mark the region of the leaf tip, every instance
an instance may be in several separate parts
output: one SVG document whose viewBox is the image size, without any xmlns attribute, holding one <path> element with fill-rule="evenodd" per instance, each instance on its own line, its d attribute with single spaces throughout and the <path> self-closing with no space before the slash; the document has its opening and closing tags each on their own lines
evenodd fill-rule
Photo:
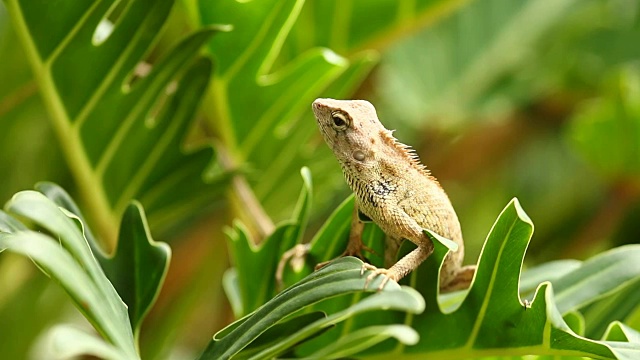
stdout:
<svg viewBox="0 0 640 360">
<path fill-rule="evenodd" d="M 509 206 L 513 205 L 517 215 L 520 219 L 528 224 L 533 228 L 533 226 L 534 226 L 532 221 L 528 215 L 524 210 L 521 205 L 517 197 L 514 197 L 510 202 L 508 206 Z"/>
</svg>

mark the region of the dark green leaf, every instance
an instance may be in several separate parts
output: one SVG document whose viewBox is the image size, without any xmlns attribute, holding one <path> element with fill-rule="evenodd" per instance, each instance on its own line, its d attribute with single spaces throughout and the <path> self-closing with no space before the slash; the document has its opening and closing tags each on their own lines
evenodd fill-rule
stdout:
<svg viewBox="0 0 640 360">
<path fill-rule="evenodd" d="M 245 228 L 240 223 L 235 223 L 232 229 L 227 229 L 226 234 L 230 242 L 231 254 L 236 265 L 235 274 L 233 278 L 228 278 L 226 286 L 229 291 L 233 291 L 230 281 L 237 282 L 240 296 L 234 302 L 234 309 L 237 316 L 242 316 L 254 310 L 275 294 L 275 270 L 279 259 L 282 254 L 300 241 L 307 221 L 310 204 L 311 180 L 308 169 L 303 168 L 301 172 L 305 185 L 302 190 L 292 219 L 278 225 L 274 232 L 269 236 L 258 246 L 254 246 Z M 265 256 L 265 254 L 274 254 L 274 256 Z"/>
<path fill-rule="evenodd" d="M 360 274 L 363 264 L 359 259 L 348 257 L 339 259 L 327 266 L 308 276 L 300 282 L 285 290 L 253 313 L 231 331 L 221 338 L 216 335 L 200 358 L 205 359 L 227 359 L 238 353 L 260 335 L 286 317 L 307 306 L 328 298 L 365 289 L 369 291 L 376 291 L 382 279 L 379 277 L 368 283 L 365 275 Z M 395 308 L 419 313 L 424 307 L 422 300 L 412 289 L 402 289 L 393 282 L 388 282 L 383 292 L 395 293 L 408 292 L 415 301 L 409 302 L 402 296 L 391 296 L 379 294 L 366 298 L 371 300 L 360 303 L 363 310 L 369 310 L 373 308 Z M 317 323 L 327 321 L 322 318 L 310 328 L 307 336 L 322 328 Z M 344 320 L 345 314 L 335 316 Z M 358 312 L 357 304 L 353 311 Z"/>
<path fill-rule="evenodd" d="M 171 250 L 167 244 L 153 241 L 149 232 L 142 206 L 135 201 L 127 209 L 123 215 L 119 236 L 118 247 L 114 256 L 109 263 L 109 277 L 122 299 L 128 306 L 129 319 L 137 337 L 143 319 L 154 303 L 159 293 L 167 273 L 171 255 Z"/>
<path fill-rule="evenodd" d="M 220 195 L 220 185 L 225 177 L 209 174 L 213 153 L 210 147 L 183 154 L 182 144 L 191 118 L 206 88 L 211 70 L 210 61 L 198 57 L 199 49 L 218 28 L 205 28 L 186 38 L 154 65 L 148 75 L 135 71 L 148 54 L 171 10 L 174 1 L 149 1 L 135 0 L 127 2 L 94 2 L 58 1 L 54 4 L 45 0 L 7 0 L 6 4 L 31 65 L 64 153 L 85 200 L 101 240 L 109 251 L 115 247 L 116 233 L 119 218 L 133 198 L 140 199 L 149 212 L 151 227 L 162 229 L 174 226 L 209 204 Z"/>
<path fill-rule="evenodd" d="M 640 71 L 630 69 L 616 74 L 611 91 L 601 98 L 593 100 L 584 106 L 571 120 L 567 133 L 567 137 L 581 155 L 606 176 L 614 178 L 621 178 L 640 175 L 640 100 Z"/>
</svg>

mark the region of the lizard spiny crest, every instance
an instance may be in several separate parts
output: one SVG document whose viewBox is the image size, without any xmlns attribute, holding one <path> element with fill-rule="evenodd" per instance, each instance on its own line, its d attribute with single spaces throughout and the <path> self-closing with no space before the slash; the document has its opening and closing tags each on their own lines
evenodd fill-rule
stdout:
<svg viewBox="0 0 640 360">
<path fill-rule="evenodd" d="M 403 157 L 415 168 L 424 174 L 431 177 L 430 172 L 425 165 L 422 164 L 418 155 L 415 150 L 410 146 L 400 142 L 393 136 L 393 131 L 387 130 L 386 129 L 380 133 L 380 134 L 390 146 L 398 150 L 398 153 Z"/>
</svg>

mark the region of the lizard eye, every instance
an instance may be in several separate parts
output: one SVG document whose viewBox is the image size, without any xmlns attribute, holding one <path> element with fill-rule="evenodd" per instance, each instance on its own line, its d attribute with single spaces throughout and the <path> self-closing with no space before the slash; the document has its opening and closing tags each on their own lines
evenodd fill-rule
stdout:
<svg viewBox="0 0 640 360">
<path fill-rule="evenodd" d="M 349 125 L 349 120 L 350 120 L 347 115 L 343 113 L 338 111 L 335 111 L 331 113 L 333 127 L 337 130 L 345 130 Z"/>
</svg>

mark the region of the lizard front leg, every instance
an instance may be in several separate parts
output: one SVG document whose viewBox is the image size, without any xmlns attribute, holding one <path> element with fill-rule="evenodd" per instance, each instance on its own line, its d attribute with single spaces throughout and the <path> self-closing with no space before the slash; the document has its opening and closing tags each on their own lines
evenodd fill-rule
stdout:
<svg viewBox="0 0 640 360">
<path fill-rule="evenodd" d="M 409 273 L 414 270 L 434 252 L 434 246 L 430 239 L 424 234 L 422 229 L 417 222 L 402 210 L 399 211 L 391 215 L 394 220 L 392 220 L 396 227 L 401 230 L 402 234 L 396 237 L 405 238 L 415 243 L 418 247 L 402 258 L 388 269 L 380 268 L 367 264 L 363 265 L 363 270 L 370 270 L 373 272 L 368 275 L 365 286 L 378 275 L 384 275 L 385 277 L 378 289 L 382 289 L 389 279 L 391 279 L 397 282 Z M 401 241 L 392 237 L 392 241 L 398 243 Z"/>
<path fill-rule="evenodd" d="M 401 259 L 388 269 L 382 268 L 377 268 L 373 265 L 367 264 L 364 265 L 362 271 L 364 274 L 364 270 L 372 270 L 372 273 L 368 275 L 365 284 L 365 289 L 373 279 L 379 275 L 384 275 L 385 277 L 377 289 L 382 290 L 386 284 L 390 279 L 397 282 L 420 265 L 425 260 L 433 253 L 433 245 L 427 245 L 425 246 L 419 246 Z"/>
</svg>

